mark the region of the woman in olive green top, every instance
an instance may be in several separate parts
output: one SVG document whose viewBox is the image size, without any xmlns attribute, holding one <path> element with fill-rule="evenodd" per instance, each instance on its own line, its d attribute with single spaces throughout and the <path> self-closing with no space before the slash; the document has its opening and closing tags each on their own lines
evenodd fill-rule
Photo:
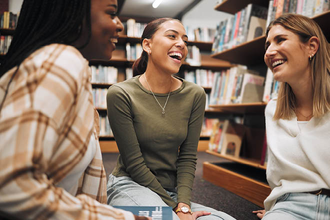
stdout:
<svg viewBox="0 0 330 220">
<path fill-rule="evenodd" d="M 109 177 L 108 188 L 108 204 L 113 205 L 146 206 L 171 206 L 175 212 L 174 219 L 195 219 L 201 215 L 200 219 L 234 219 L 226 214 L 204 206 L 191 202 L 191 194 L 196 166 L 196 156 L 198 142 L 204 115 L 205 103 L 205 93 L 203 89 L 195 84 L 186 81 L 172 75 L 178 72 L 187 54 L 187 37 L 183 25 L 177 20 L 169 18 L 162 18 L 149 23 L 143 32 L 142 39 L 143 53 L 133 66 L 134 77 L 124 82 L 116 84 L 110 87 L 107 97 L 108 113 L 109 119 L 120 153 L 116 167 Z"/>
</svg>

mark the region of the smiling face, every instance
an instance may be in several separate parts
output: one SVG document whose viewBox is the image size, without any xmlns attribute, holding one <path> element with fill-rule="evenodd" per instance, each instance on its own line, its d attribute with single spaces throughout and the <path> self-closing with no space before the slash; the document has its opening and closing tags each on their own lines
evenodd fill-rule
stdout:
<svg viewBox="0 0 330 220">
<path fill-rule="evenodd" d="M 174 20 L 170 20 L 161 24 L 158 30 L 154 34 L 151 39 L 144 39 L 143 43 L 143 47 L 146 52 L 149 53 L 148 66 L 152 68 L 156 68 L 158 72 L 162 71 L 167 73 L 174 74 L 178 72 L 181 66 L 187 55 L 188 50 L 187 45 L 188 38 L 185 30 L 183 26 L 179 21 Z"/>
<path fill-rule="evenodd" d="M 299 36 L 280 25 L 274 25 L 270 30 L 267 37 L 266 42 L 266 52 L 264 56 L 264 60 L 267 65 L 272 71 L 274 75 L 274 79 L 282 82 L 286 82 L 290 84 L 306 79 L 310 77 L 310 63 L 308 59 L 311 54 L 308 48 L 308 43 L 302 43 L 299 38 Z"/>
<path fill-rule="evenodd" d="M 123 30 L 123 26 L 121 22 L 117 16 L 117 0 L 91 0 L 91 30 L 92 34 L 89 42 L 86 47 L 85 47 L 80 50 L 85 58 L 89 60 L 94 59 L 98 59 L 109 60 L 112 56 L 112 51 L 116 49 L 115 43 L 117 43 L 118 37 L 118 33 Z M 87 32 L 86 27 L 84 31 L 83 29 L 82 38 L 86 38 Z"/>
</svg>

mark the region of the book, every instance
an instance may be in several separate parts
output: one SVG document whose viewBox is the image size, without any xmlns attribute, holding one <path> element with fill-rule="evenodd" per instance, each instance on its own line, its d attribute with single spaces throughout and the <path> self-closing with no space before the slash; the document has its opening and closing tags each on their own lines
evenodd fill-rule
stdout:
<svg viewBox="0 0 330 220">
<path fill-rule="evenodd" d="M 267 163 L 267 143 L 266 132 L 265 134 L 264 140 L 263 144 L 261 157 L 260 164 L 262 165 L 266 165 Z"/>
<path fill-rule="evenodd" d="M 242 35 L 243 33 L 242 42 L 250 41 L 256 37 L 248 38 L 250 32 L 255 32 L 254 30 L 252 31 L 251 28 L 255 29 L 255 27 L 250 25 L 252 21 L 252 25 L 256 24 L 255 23 L 254 19 L 258 18 L 266 20 L 267 18 L 268 9 L 265 7 L 259 6 L 251 3 L 249 4 L 248 4 L 246 8 L 245 19 L 245 24 L 243 28 Z M 266 24 L 264 24 L 263 29 L 266 27 Z M 250 20 L 253 18 L 253 21 Z"/>
<path fill-rule="evenodd" d="M 172 208 L 167 206 L 114 206 L 112 207 L 116 208 L 132 212 L 134 215 L 148 217 L 152 217 L 153 220 L 168 220 L 173 218 L 172 212 L 173 214 Z"/>
<path fill-rule="evenodd" d="M 239 157 L 241 147 L 245 132 L 245 126 L 241 124 L 237 124 L 233 122 L 229 122 L 227 126 L 225 131 L 223 131 L 223 142 L 221 148 L 221 154 L 234 156 L 235 157 Z"/>
<path fill-rule="evenodd" d="M 269 102 L 271 98 L 272 88 L 272 86 L 274 79 L 272 71 L 268 68 L 267 70 L 265 83 L 264 88 L 263 98 L 263 102 Z"/>
<path fill-rule="evenodd" d="M 250 41 L 258 37 L 263 35 L 264 34 L 266 30 L 266 26 L 267 20 L 265 19 L 254 16 L 251 16 L 250 20 L 249 29 L 247 33 L 247 36 L 246 41 Z"/>
<path fill-rule="evenodd" d="M 264 89 L 263 86 L 265 78 L 264 77 L 249 73 L 245 73 L 243 79 L 241 92 L 239 96 L 239 103 L 243 103 L 260 102 L 262 101 Z"/>
</svg>

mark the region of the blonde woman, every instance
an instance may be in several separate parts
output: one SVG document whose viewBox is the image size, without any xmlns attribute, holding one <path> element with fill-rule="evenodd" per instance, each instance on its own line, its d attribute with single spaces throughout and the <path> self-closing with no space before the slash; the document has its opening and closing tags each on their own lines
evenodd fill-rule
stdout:
<svg viewBox="0 0 330 220">
<path fill-rule="evenodd" d="M 330 54 L 330 46 L 320 28 L 313 20 L 301 15 L 285 14 L 273 21 L 269 26 L 267 31 L 265 62 L 272 71 L 275 79 L 281 82 L 280 90 L 277 98 L 270 101 L 265 110 L 268 147 L 267 179 L 272 190 L 264 202 L 266 212 L 263 219 L 267 220 L 284 219 L 330 219 L 330 177 L 329 173 L 330 163 Z M 262 218 L 262 211 L 257 212 Z"/>
</svg>

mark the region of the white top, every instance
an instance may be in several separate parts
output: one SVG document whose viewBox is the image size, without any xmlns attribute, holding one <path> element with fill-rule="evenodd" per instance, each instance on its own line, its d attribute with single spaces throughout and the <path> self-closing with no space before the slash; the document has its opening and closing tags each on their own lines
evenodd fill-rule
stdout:
<svg viewBox="0 0 330 220">
<path fill-rule="evenodd" d="M 289 192 L 304 192 L 315 191 L 322 188 L 330 188 L 330 114 L 329 112 L 320 118 L 313 118 L 300 128 L 296 117 L 289 120 L 273 120 L 276 106 L 276 98 L 268 103 L 265 112 L 268 147 L 267 180 L 272 190 L 270 194 L 266 199 L 264 203 L 266 211 L 270 210 L 274 205 L 277 198 Z"/>
</svg>

